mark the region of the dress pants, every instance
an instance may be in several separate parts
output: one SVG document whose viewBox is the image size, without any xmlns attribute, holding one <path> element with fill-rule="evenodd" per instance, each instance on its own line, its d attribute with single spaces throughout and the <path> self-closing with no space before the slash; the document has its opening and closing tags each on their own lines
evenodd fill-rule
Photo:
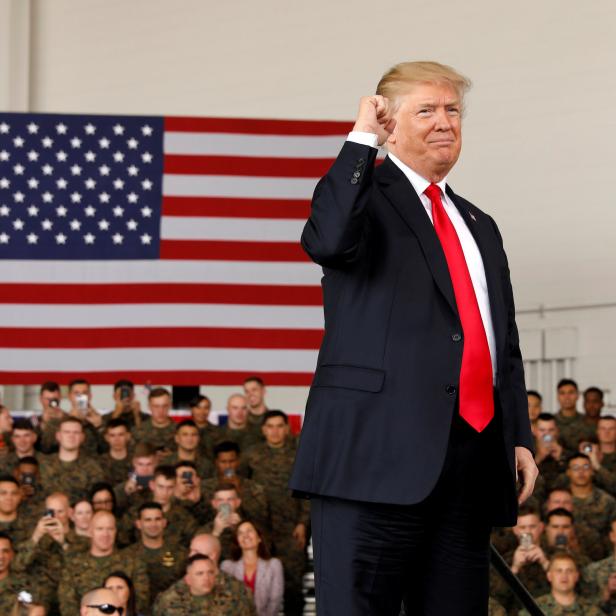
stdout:
<svg viewBox="0 0 616 616">
<path fill-rule="evenodd" d="M 316 604 L 318 616 L 398 616 L 403 600 L 408 616 L 488 616 L 490 510 L 490 500 L 506 480 L 513 481 L 506 460 L 502 436 L 500 411 L 497 407 L 494 419 L 483 432 L 477 434 L 455 411 L 443 470 L 434 490 L 423 502 L 411 505 L 380 504 L 317 496 L 312 497 L 311 513 L 315 562 Z M 409 474 L 422 472 L 421 468 L 408 469 Z M 399 481 L 406 481 L 402 472 Z"/>
</svg>

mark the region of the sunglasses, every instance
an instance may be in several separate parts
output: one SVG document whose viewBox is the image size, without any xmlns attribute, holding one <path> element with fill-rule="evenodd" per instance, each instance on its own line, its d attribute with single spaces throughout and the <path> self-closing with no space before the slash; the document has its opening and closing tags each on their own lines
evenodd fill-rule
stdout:
<svg viewBox="0 0 616 616">
<path fill-rule="evenodd" d="M 121 616 L 124 612 L 124 608 L 115 606 L 111 604 L 102 604 L 98 605 L 87 605 L 88 608 L 94 608 L 103 614 L 110 615 L 116 612 Z"/>
</svg>

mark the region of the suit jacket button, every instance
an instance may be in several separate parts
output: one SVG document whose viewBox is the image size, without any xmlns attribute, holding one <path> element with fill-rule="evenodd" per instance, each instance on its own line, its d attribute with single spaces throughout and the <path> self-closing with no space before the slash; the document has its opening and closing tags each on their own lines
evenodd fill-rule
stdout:
<svg viewBox="0 0 616 616">
<path fill-rule="evenodd" d="M 454 395 L 456 392 L 456 387 L 452 385 L 447 385 L 445 388 L 446 393 L 449 395 Z"/>
<path fill-rule="evenodd" d="M 456 333 L 452 335 L 452 340 L 455 342 L 459 342 L 462 340 L 462 336 L 458 333 Z"/>
<path fill-rule="evenodd" d="M 355 171 L 353 174 L 353 177 L 358 178 L 362 175 L 361 174 L 359 171 Z"/>
<path fill-rule="evenodd" d="M 358 181 L 357 177 L 352 177 L 350 181 L 352 185 L 353 184 L 357 184 L 358 182 Z"/>
<path fill-rule="evenodd" d="M 357 163 L 359 164 L 357 165 L 361 165 L 365 163 L 365 160 L 363 158 L 359 158 L 361 159 L 358 159 Z"/>
</svg>

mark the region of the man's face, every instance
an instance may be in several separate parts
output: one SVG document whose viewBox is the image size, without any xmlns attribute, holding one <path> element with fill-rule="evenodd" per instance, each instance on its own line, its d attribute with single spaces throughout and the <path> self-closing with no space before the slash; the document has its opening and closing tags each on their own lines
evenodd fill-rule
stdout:
<svg viewBox="0 0 616 616">
<path fill-rule="evenodd" d="M 0 538 L 0 573 L 5 573 L 9 568 L 12 561 L 14 557 L 14 552 L 12 548 L 9 540 L 4 538 Z"/>
<path fill-rule="evenodd" d="M 555 420 L 538 420 L 535 428 L 536 432 L 537 438 L 543 440 L 546 435 L 550 435 L 554 441 L 558 439 L 558 429 Z"/>
<path fill-rule="evenodd" d="M 91 399 L 91 393 L 89 384 L 81 383 L 83 384 L 75 384 L 69 391 L 68 397 L 70 401 L 73 406 L 77 406 L 77 399 L 81 396 L 86 396 L 89 403 Z"/>
<path fill-rule="evenodd" d="M 130 441 L 130 434 L 125 426 L 119 426 L 110 428 L 105 431 L 104 437 L 110 448 L 117 451 L 125 449 Z"/>
<path fill-rule="evenodd" d="M 572 512 L 573 510 L 573 498 L 571 493 L 561 490 L 555 490 L 549 494 L 549 496 L 546 502 L 545 509 L 548 512 L 558 508 L 562 508 Z"/>
<path fill-rule="evenodd" d="M 116 533 L 116 524 L 114 516 L 107 512 L 99 512 L 93 516 L 91 524 L 91 543 L 93 547 L 100 551 L 106 552 L 112 549 L 115 543 Z"/>
<path fill-rule="evenodd" d="M 217 571 L 215 564 L 209 560 L 199 560 L 191 564 L 188 569 L 185 578 L 185 583 L 189 586 L 191 594 L 195 596 L 202 596 L 211 592 L 214 587 Z"/>
<path fill-rule="evenodd" d="M 154 456 L 145 456 L 133 458 L 133 468 L 135 473 L 139 476 L 152 476 L 154 473 L 155 465 L 156 461 Z"/>
<path fill-rule="evenodd" d="M 17 454 L 21 456 L 31 453 L 35 443 L 36 443 L 37 437 L 36 433 L 32 430 L 26 429 L 14 429 L 11 438 Z"/>
<path fill-rule="evenodd" d="M 244 426 L 247 420 L 248 410 L 246 400 L 243 396 L 234 396 L 229 399 L 227 406 L 227 410 L 229 421 L 238 426 Z"/>
<path fill-rule="evenodd" d="M 415 84 L 407 95 L 400 97 L 398 109 L 394 115 L 396 123 L 395 129 L 387 142 L 389 150 L 402 161 L 427 179 L 432 180 L 435 176 L 444 177 L 457 161 L 461 148 L 461 102 L 454 88 L 447 84 Z"/>
<path fill-rule="evenodd" d="M 584 399 L 583 404 L 585 413 L 588 417 L 593 418 L 598 418 L 600 415 L 604 404 L 602 398 L 597 392 L 591 391 L 584 395 Z"/>
<path fill-rule="evenodd" d="M 79 449 L 84 440 L 84 435 L 82 426 L 79 423 L 72 421 L 61 424 L 56 434 L 56 438 L 61 449 L 68 452 L 73 452 Z"/>
<path fill-rule="evenodd" d="M 609 445 L 616 443 L 616 421 L 609 419 L 600 419 L 597 426 L 597 436 L 599 443 Z"/>
<path fill-rule="evenodd" d="M 570 518 L 566 516 L 560 516 L 552 515 L 545 528 L 545 532 L 548 543 L 551 546 L 555 546 L 557 537 L 559 535 L 564 535 L 567 539 L 567 543 L 570 543 L 574 533 L 574 529 L 573 524 Z"/>
<path fill-rule="evenodd" d="M 152 415 L 152 420 L 157 424 L 164 424 L 169 422 L 169 413 L 171 406 L 171 399 L 167 394 L 152 398 L 149 401 L 149 408 Z"/>
<path fill-rule="evenodd" d="M 564 593 L 568 593 L 574 590 L 579 578 L 579 574 L 575 565 L 570 559 L 554 559 L 547 573 L 547 577 L 554 591 Z"/>
<path fill-rule="evenodd" d="M 583 458 L 575 458 L 570 460 L 568 465 L 567 474 L 572 485 L 578 487 L 587 487 L 592 483 L 593 471 L 590 461 Z"/>
<path fill-rule="evenodd" d="M 268 445 L 275 447 L 283 444 L 289 432 L 288 426 L 282 417 L 271 417 L 262 425 L 262 431 Z"/>
<path fill-rule="evenodd" d="M 206 556 L 212 560 L 213 562 L 217 564 L 220 558 L 220 543 L 210 535 L 203 534 L 199 534 L 192 539 L 189 549 L 189 556 L 192 556 L 196 554 L 201 554 Z"/>
<path fill-rule="evenodd" d="M 150 488 L 152 491 L 153 497 L 153 501 L 165 506 L 169 503 L 174 493 L 176 481 L 175 479 L 169 479 L 161 475 L 157 475 L 150 483 Z"/>
<path fill-rule="evenodd" d="M 188 452 L 193 452 L 197 450 L 200 438 L 198 429 L 193 426 L 183 426 L 178 429 L 175 436 L 175 441 L 179 448 Z"/>
<path fill-rule="evenodd" d="M 527 395 L 528 403 L 528 408 L 529 418 L 531 422 L 535 422 L 537 418 L 542 412 L 542 405 L 541 400 L 534 395 Z"/>
<path fill-rule="evenodd" d="M 232 511 L 236 512 L 240 505 L 241 501 L 238 496 L 235 490 L 219 490 L 215 492 L 215 493 L 213 498 L 211 502 L 213 508 L 217 511 L 222 504 L 226 504 L 230 505 Z"/>
<path fill-rule="evenodd" d="M 577 402 L 579 395 L 577 388 L 572 385 L 562 385 L 557 391 L 558 402 L 561 409 L 567 411 L 572 411 L 576 409 Z"/>
<path fill-rule="evenodd" d="M 113 398 L 115 402 L 122 402 L 128 405 L 133 401 L 135 397 L 134 388 L 126 386 L 122 386 L 114 389 Z M 128 393 L 128 396 L 123 397 L 124 393 Z"/>
<path fill-rule="evenodd" d="M 4 515 L 13 515 L 17 510 L 22 498 L 22 493 L 18 486 L 13 483 L 8 481 L 0 482 L 0 512 Z"/>
<path fill-rule="evenodd" d="M 522 534 L 528 533 L 532 535 L 533 542 L 536 546 L 539 543 L 540 537 L 545 527 L 536 514 L 528 514 L 523 516 L 519 516 L 517 524 L 513 529 L 514 534 L 519 538 L 520 538 Z"/>
<path fill-rule="evenodd" d="M 244 392 L 248 403 L 250 407 L 255 408 L 259 407 L 263 404 L 265 393 L 265 387 L 259 383 L 255 381 L 248 381 L 243 385 Z"/>
<path fill-rule="evenodd" d="M 41 406 L 43 410 L 47 410 L 53 407 L 58 408 L 60 404 L 61 400 L 61 396 L 60 391 L 48 391 L 46 390 L 40 393 L 39 399 Z M 54 406 L 54 402 L 57 403 Z"/>
<path fill-rule="evenodd" d="M 39 469 L 37 465 L 24 463 L 19 463 L 14 472 L 15 479 L 21 484 L 23 483 L 24 475 L 30 475 L 34 476 L 35 483 L 38 483 L 39 479 Z"/>
<path fill-rule="evenodd" d="M 211 409 L 211 404 L 209 400 L 203 400 L 196 406 L 191 408 L 192 414 L 194 420 L 198 425 L 202 425 L 206 423 L 208 419 Z"/>
<path fill-rule="evenodd" d="M 45 502 L 45 508 L 53 510 L 55 518 L 59 520 L 63 527 L 68 528 L 70 516 L 70 506 L 67 496 L 53 495 L 47 498 Z"/>
<path fill-rule="evenodd" d="M 149 539 L 157 539 L 161 538 L 167 525 L 167 521 L 162 512 L 163 511 L 154 508 L 150 509 L 146 509 L 142 511 L 137 522 L 137 528 L 141 531 L 142 535 Z"/>
<path fill-rule="evenodd" d="M 239 457 L 236 451 L 230 451 L 228 452 L 221 452 L 216 456 L 215 463 L 216 469 L 219 475 L 224 475 L 225 471 L 231 469 L 237 473 L 239 466 Z"/>
</svg>

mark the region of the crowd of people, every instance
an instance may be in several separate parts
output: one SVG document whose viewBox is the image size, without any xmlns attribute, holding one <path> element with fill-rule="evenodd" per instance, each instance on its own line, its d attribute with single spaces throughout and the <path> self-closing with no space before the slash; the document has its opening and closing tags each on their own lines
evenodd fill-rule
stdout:
<svg viewBox="0 0 616 616">
<path fill-rule="evenodd" d="M 227 423 L 219 426 L 210 422 L 211 401 L 201 394 L 191 401 L 191 417 L 176 422 L 170 415 L 173 397 L 164 387 L 149 390 L 147 414 L 140 408 L 132 382 L 121 380 L 113 388 L 113 409 L 103 413 L 93 407 L 90 384 L 83 379 L 70 382 L 66 401 L 57 382 L 45 382 L 40 388 L 41 413 L 28 418 L 14 418 L 5 407 L 0 408 L 0 613 L 39 616 L 113 615 L 134 616 L 180 616 L 201 613 L 217 616 L 275 616 L 280 613 L 297 616 L 303 613 L 302 583 L 307 564 L 306 547 L 309 524 L 309 501 L 293 498 L 287 486 L 296 450 L 296 437 L 291 433 L 286 413 L 266 408 L 264 381 L 257 377 L 248 377 L 242 391 L 227 400 Z"/>
<path fill-rule="evenodd" d="M 491 540 L 516 574 L 536 599 L 546 616 L 577 615 L 583 616 L 616 615 L 616 417 L 602 413 L 604 402 L 603 390 L 591 386 L 583 392 L 583 414 L 577 411 L 580 394 L 577 383 L 571 379 L 562 379 L 557 386 L 558 412 L 552 413 L 544 412 L 541 394 L 536 391 L 528 391 L 528 409 L 536 445 L 535 459 L 540 472 L 532 498 L 520 508 L 516 527 L 512 529 L 495 529 Z M 491 616 L 526 615 L 503 580 L 494 571 L 491 578 Z"/>
</svg>

